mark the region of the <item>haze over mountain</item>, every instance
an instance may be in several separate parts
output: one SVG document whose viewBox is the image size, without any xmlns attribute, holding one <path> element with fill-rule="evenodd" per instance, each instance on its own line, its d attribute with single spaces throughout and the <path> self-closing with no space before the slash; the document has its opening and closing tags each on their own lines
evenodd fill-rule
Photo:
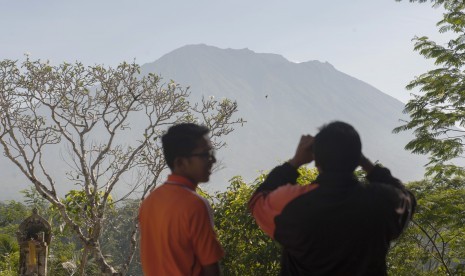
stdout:
<svg viewBox="0 0 465 276">
<path fill-rule="evenodd" d="M 298 63 L 290 62 L 280 55 L 256 53 L 248 49 L 222 49 L 205 45 L 189 45 L 168 53 L 153 63 L 142 66 L 142 73 L 154 72 L 161 75 L 167 81 L 172 79 L 181 84 L 190 86 L 192 99 L 213 96 L 219 98 L 226 97 L 238 102 L 239 110 L 238 115 L 248 121 L 243 127 L 239 127 L 227 138 L 228 148 L 222 150 L 219 155 L 226 168 L 218 172 L 212 179 L 211 183 L 224 187 L 224 180 L 236 175 L 240 175 L 249 180 L 258 176 L 259 171 L 266 170 L 292 157 L 301 134 L 315 134 L 320 126 L 334 120 L 341 120 L 352 124 L 359 132 L 362 138 L 363 151 L 373 162 L 377 160 L 391 169 L 394 175 L 405 181 L 418 180 L 423 177 L 426 157 L 412 154 L 404 150 L 405 144 L 414 137 L 407 133 L 393 134 L 392 129 L 401 124 L 400 119 L 409 119 L 402 111 L 405 104 L 364 82 L 339 71 L 327 62 L 313 61 Z"/>
<path fill-rule="evenodd" d="M 302 134 L 315 134 L 320 126 L 334 120 L 346 121 L 354 126 L 361 135 L 364 153 L 373 161 L 377 160 L 389 168 L 395 176 L 405 181 L 418 180 L 423 177 L 424 165 L 427 161 L 425 156 L 414 155 L 404 150 L 404 145 L 414 137 L 407 133 L 393 134 L 392 129 L 400 124 L 400 119 L 409 119 L 402 111 L 405 104 L 364 82 L 339 71 L 327 62 L 313 61 L 298 63 L 290 62 L 280 55 L 256 53 L 247 49 L 222 49 L 205 45 L 188 45 L 168 53 L 156 61 L 142 66 L 142 74 L 153 72 L 161 75 L 166 83 L 171 79 L 183 86 L 190 86 L 191 101 L 198 101 L 203 97 L 229 98 L 238 102 L 239 110 L 236 117 L 242 117 L 248 122 L 242 127 L 238 126 L 226 139 L 228 146 L 218 151 L 218 157 L 224 167 L 213 175 L 207 189 L 212 190 L 225 189 L 231 177 L 239 175 L 249 182 L 255 179 L 261 171 L 269 170 L 278 164 L 291 158 Z M 16 198 L 20 197 L 18 191 L 30 185 L 29 181 L 3 156 L 0 160 L 2 192 L 0 200 Z M 61 168 L 59 157 L 51 160 L 53 168 Z"/>
</svg>

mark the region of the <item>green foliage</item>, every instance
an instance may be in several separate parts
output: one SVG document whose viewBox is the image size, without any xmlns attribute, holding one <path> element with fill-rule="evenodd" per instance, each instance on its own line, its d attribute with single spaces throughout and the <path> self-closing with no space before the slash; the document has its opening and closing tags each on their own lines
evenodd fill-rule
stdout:
<svg viewBox="0 0 465 276">
<path fill-rule="evenodd" d="M 463 70 L 465 63 L 465 2 L 458 0 L 432 0 L 433 7 L 444 7 L 443 19 L 437 23 L 440 33 L 450 33 L 453 37 L 446 45 L 439 44 L 426 37 L 414 37 L 414 49 L 428 59 L 432 59 L 437 67 L 417 77 L 408 85 L 407 89 L 419 88 L 420 92 L 407 103 L 405 110 L 410 116 L 410 121 L 396 128 L 394 132 L 413 130 L 416 137 L 406 145 L 406 149 L 419 154 L 428 154 L 430 158 L 426 176 L 434 176 L 433 181 L 429 180 L 411 183 L 410 187 L 416 194 L 418 201 L 418 209 L 409 229 L 394 245 L 389 256 L 389 267 L 393 275 L 465 275 L 465 241 L 463 233 L 465 233 L 465 187 L 464 182 L 465 170 L 449 162 L 455 158 L 463 157 L 465 132 L 465 111 L 464 107 L 465 99 L 465 75 Z M 410 0 L 410 2 L 428 2 L 425 0 Z"/>
<path fill-rule="evenodd" d="M 0 234 L 0 257 L 3 257 L 4 255 L 13 253 L 18 251 L 19 249 L 17 242 L 11 236 L 4 234 Z"/>
<path fill-rule="evenodd" d="M 65 196 L 61 202 L 65 205 L 66 211 L 71 219 L 77 224 L 90 233 L 92 232 L 92 219 L 96 216 L 92 212 L 91 207 L 93 203 L 91 203 L 85 191 L 81 190 L 70 190 Z M 94 203 L 102 200 L 105 194 L 102 190 L 96 193 L 92 192 L 93 197 L 92 199 Z M 112 196 L 110 194 L 106 199 L 108 206 L 106 211 L 110 212 L 114 209 Z M 61 220 L 59 210 L 55 206 L 51 206 L 50 209 L 55 219 Z M 61 227 L 67 227 L 63 220 Z"/>
<path fill-rule="evenodd" d="M 409 189 L 414 192 L 418 201 L 418 206 L 413 221 L 404 234 L 393 243 L 387 259 L 389 275 L 463 275 L 465 266 L 465 203 L 465 179 L 455 178 L 448 181 L 436 182 L 426 180 L 407 184 Z M 224 275 L 278 275 L 280 267 L 280 246 L 263 233 L 258 227 L 247 209 L 247 203 L 256 187 L 265 180 L 266 174 L 262 173 L 256 180 L 249 184 L 239 177 L 234 177 L 226 191 L 211 195 L 198 191 L 212 202 L 219 241 L 227 253 L 221 263 Z M 102 245 L 102 250 L 110 263 L 116 267 L 124 263 L 130 244 L 135 214 L 137 214 L 139 204 L 138 200 L 127 200 L 114 206 L 114 209 L 105 215 L 105 231 L 99 241 Z M 2 223 L 0 227 L 0 276 L 16 275 L 19 256 L 15 233 L 21 221 L 30 215 L 30 206 L 37 206 L 33 190 L 25 194 L 29 206 L 22 203 L 11 201 L 0 204 L 0 216 Z M 40 213 L 52 223 L 53 237 L 49 257 L 49 275 L 69 275 L 77 272 L 82 252 L 79 242 L 68 229 L 60 229 L 60 220 L 54 220 L 53 208 L 43 207 L 49 210 L 44 210 Z M 313 181 L 317 175 L 316 169 L 301 168 L 298 183 L 305 184 Z M 142 275 L 138 250 L 128 271 L 128 275 Z M 86 275 L 100 275 L 94 258 L 90 255 L 86 268 Z"/>
<path fill-rule="evenodd" d="M 446 9 L 452 9 L 450 8 L 457 6 L 459 6 L 464 3 L 463 2 L 462 0 L 409 0 L 409 2 L 415 2 L 422 3 L 429 2 L 433 3 L 433 7 L 440 7 L 438 6 L 444 5 Z M 401 2 L 403 0 L 396 0 L 397 2 Z"/>
<path fill-rule="evenodd" d="M 110 257 L 107 259 L 118 268 L 124 263 L 128 256 L 127 252 L 133 249 L 131 246 L 131 242 L 137 242 L 138 235 L 134 236 L 135 241 L 131 241 L 134 234 L 134 224 L 137 217 L 140 203 L 138 200 L 132 200 L 128 199 L 117 206 L 110 212 L 106 215 L 106 226 L 103 234 L 100 240 L 104 254 Z M 135 250 L 134 258 L 129 267 L 128 271 L 128 275 L 142 275 L 142 269 L 140 261 L 140 254 L 138 246 Z"/>
<path fill-rule="evenodd" d="M 0 276 L 8 276 L 17 275 L 19 260 L 19 250 L 16 235 L 19 225 L 26 217 L 30 215 L 30 211 L 22 203 L 14 201 L 10 201 L 6 202 L 0 202 Z"/>
<path fill-rule="evenodd" d="M 0 203 L 0 234 L 7 234 L 14 237 L 17 230 L 17 226 L 28 216 L 29 216 L 31 211 L 27 209 L 25 205 L 19 202 L 13 201 L 9 201 L 5 203 L 3 202 Z"/>
<path fill-rule="evenodd" d="M 19 250 L 16 238 L 16 233 L 21 222 L 27 217 L 31 215 L 31 210 L 26 206 L 20 202 L 14 201 L 9 201 L 5 202 L 0 202 L 0 276 L 8 276 L 17 275 L 19 262 Z"/>
<path fill-rule="evenodd" d="M 447 182 L 439 183 L 428 181 L 413 182 L 408 185 L 409 189 L 415 193 L 418 203 L 416 213 L 410 226 L 401 238 L 395 242 L 388 257 L 389 268 L 392 275 L 464 275 L 465 269 L 465 223 L 465 180 L 456 178 Z"/>
<path fill-rule="evenodd" d="M 463 69 L 465 62 L 465 5 L 464 1 L 448 0 L 433 0 L 434 6 L 443 6 L 445 10 L 443 17 L 437 24 L 441 33 L 449 32 L 455 36 L 445 45 L 439 44 L 424 36 L 414 38 L 415 45 L 414 49 L 426 58 L 434 60 L 436 68 L 417 77 L 408 85 L 407 89 L 419 88 L 419 92 L 407 103 L 404 112 L 410 114 L 410 121 L 394 129 L 394 132 L 413 130 L 415 138 L 406 145 L 406 149 L 418 154 L 428 154 L 430 159 L 428 166 L 427 175 L 433 175 L 438 180 L 448 179 L 454 175 L 461 176 L 465 175 L 464 169 L 453 165 L 449 161 L 463 156 L 465 131 L 461 128 L 465 127 L 465 110 L 464 106 L 465 100 L 465 76 Z"/>
<path fill-rule="evenodd" d="M 0 234 L 0 276 L 16 275 L 18 269 L 19 259 L 19 248 L 16 240 L 12 237 L 8 235 L 4 234 Z"/>
<path fill-rule="evenodd" d="M 218 237 L 226 252 L 226 256 L 222 261 L 223 271 L 225 275 L 276 275 L 279 271 L 279 246 L 263 233 L 258 227 L 247 209 L 247 203 L 255 189 L 256 184 L 248 185 L 239 177 L 236 177 L 230 180 L 230 184 L 226 192 L 215 194 L 214 214 Z"/>
<path fill-rule="evenodd" d="M 318 172 L 316 168 L 308 168 L 303 166 L 298 169 L 299 175 L 298 180 L 297 178 L 297 183 L 303 185 L 308 184 L 312 182 L 317 178 L 318 174 Z"/>
<path fill-rule="evenodd" d="M 23 194 L 25 204 L 27 205 L 28 209 L 30 209 L 37 208 L 40 214 L 45 214 L 49 212 L 50 203 L 39 194 L 36 189 L 32 186 L 28 188 L 20 191 L 21 194 Z"/>
</svg>

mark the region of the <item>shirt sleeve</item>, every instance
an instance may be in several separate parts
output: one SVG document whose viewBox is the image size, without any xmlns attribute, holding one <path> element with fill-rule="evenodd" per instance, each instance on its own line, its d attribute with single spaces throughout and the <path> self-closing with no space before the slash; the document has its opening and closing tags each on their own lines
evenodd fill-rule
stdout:
<svg viewBox="0 0 465 276">
<path fill-rule="evenodd" d="M 264 192 L 259 192 L 255 194 L 249 202 L 249 206 L 253 216 L 261 229 L 269 236 L 274 239 L 275 226 L 275 217 L 279 215 L 287 204 L 297 197 L 310 191 L 318 187 L 317 183 L 304 186 L 288 184 L 287 185 L 281 186 L 274 190 L 268 193 Z"/>
<path fill-rule="evenodd" d="M 373 169 L 367 176 L 368 181 L 373 184 L 383 184 L 392 189 L 387 195 L 387 200 L 391 203 L 387 205 L 392 209 L 387 210 L 392 214 L 394 218 L 390 228 L 391 239 L 397 238 L 403 231 L 411 220 L 416 208 L 417 203 L 414 194 L 407 189 L 402 183 L 401 181 L 391 175 L 389 169 L 376 165 Z"/>
<path fill-rule="evenodd" d="M 199 197 L 199 199 L 191 211 L 193 212 L 190 221 L 190 236 L 195 256 L 203 266 L 209 265 L 217 262 L 224 256 L 224 252 L 218 240 L 213 227 L 212 211 L 208 202 L 204 199 Z"/>
</svg>

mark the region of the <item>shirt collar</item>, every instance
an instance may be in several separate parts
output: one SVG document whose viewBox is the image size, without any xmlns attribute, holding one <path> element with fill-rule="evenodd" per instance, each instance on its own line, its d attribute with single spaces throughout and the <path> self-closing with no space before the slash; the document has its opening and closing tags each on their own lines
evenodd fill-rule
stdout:
<svg viewBox="0 0 465 276">
<path fill-rule="evenodd" d="M 189 189 L 195 191 L 197 185 L 193 183 L 187 178 L 179 175 L 173 174 L 169 174 L 167 180 L 165 183 L 170 184 L 175 184 L 184 186 Z"/>
</svg>

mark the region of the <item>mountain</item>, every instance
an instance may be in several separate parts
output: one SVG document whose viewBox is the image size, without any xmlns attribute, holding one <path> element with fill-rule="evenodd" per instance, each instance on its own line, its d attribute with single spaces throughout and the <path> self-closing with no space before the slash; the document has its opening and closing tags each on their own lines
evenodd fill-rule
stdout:
<svg viewBox="0 0 465 276">
<path fill-rule="evenodd" d="M 311 61 L 299 63 L 290 62 L 280 55 L 257 53 L 247 49 L 222 49 L 205 45 L 189 45 L 168 53 L 156 61 L 142 66 L 141 74 L 153 72 L 162 76 L 165 83 L 174 80 L 182 86 L 190 86 L 191 101 L 198 101 L 203 97 L 213 96 L 219 99 L 225 97 L 238 102 L 239 111 L 236 115 L 248 121 L 242 127 L 238 126 L 226 139 L 228 146 L 217 153 L 223 168 L 215 172 L 206 190 L 225 190 L 231 177 L 239 175 L 248 181 L 253 181 L 261 171 L 269 170 L 279 163 L 291 158 L 302 134 L 316 134 L 319 126 L 334 120 L 346 121 L 354 126 L 361 135 L 364 153 L 373 161 L 378 161 L 389 168 L 395 176 L 405 181 L 418 180 L 423 177 L 424 170 L 423 165 L 427 162 L 426 157 L 411 154 L 402 148 L 414 137 L 408 133 L 393 134 L 391 130 L 409 117 L 402 113 L 404 104 L 364 82 L 339 71 L 330 64 L 317 61 Z M 0 158 L 0 185 L 2 189 L 0 200 L 19 198 L 18 191 L 30 185 L 29 181 L 5 158 Z M 65 167 L 60 156 L 66 154 L 66 149 L 49 154 L 51 166 L 58 170 Z M 63 183 L 70 182 L 63 178 Z"/>
<path fill-rule="evenodd" d="M 311 61 L 299 63 L 290 62 L 280 55 L 256 53 L 248 49 L 225 49 L 204 45 L 188 45 L 168 53 L 153 63 L 142 65 L 142 73 L 154 72 L 161 75 L 165 81 L 174 80 L 182 85 L 190 86 L 192 98 L 198 100 L 203 96 L 225 97 L 237 101 L 239 108 L 238 115 L 248 122 L 242 127 L 238 127 L 227 139 L 228 147 L 220 152 L 219 156 L 226 167 L 212 178 L 211 184 L 225 187 L 225 180 L 238 174 L 249 180 L 253 180 L 262 170 L 269 170 L 279 163 L 292 157 L 301 134 L 315 134 L 320 126 L 334 120 L 341 120 L 352 124 L 359 132 L 362 138 L 363 152 L 374 161 L 378 161 L 391 169 L 392 173 L 404 181 L 418 180 L 423 177 L 426 157 L 412 154 L 404 150 L 404 146 L 414 137 L 408 133 L 393 134 L 392 129 L 401 124 L 400 120 L 409 119 L 402 113 L 405 104 L 364 82 L 339 71 L 327 62 Z"/>
</svg>

